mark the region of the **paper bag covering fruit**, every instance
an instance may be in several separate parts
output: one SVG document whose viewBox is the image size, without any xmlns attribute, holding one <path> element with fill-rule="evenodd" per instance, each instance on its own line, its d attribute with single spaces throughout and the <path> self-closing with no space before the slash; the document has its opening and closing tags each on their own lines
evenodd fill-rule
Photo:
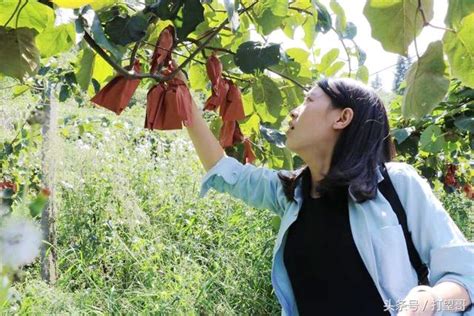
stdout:
<svg viewBox="0 0 474 316">
<path fill-rule="evenodd" d="M 110 110 L 114 112 L 118 115 L 122 114 L 121 113 L 129 103 L 132 96 L 140 83 L 140 79 L 129 79 L 121 75 L 114 78 L 97 93 L 91 100 L 93 102 Z M 140 65 L 137 59 L 133 65 L 133 70 L 136 74 L 140 72 Z"/>
</svg>

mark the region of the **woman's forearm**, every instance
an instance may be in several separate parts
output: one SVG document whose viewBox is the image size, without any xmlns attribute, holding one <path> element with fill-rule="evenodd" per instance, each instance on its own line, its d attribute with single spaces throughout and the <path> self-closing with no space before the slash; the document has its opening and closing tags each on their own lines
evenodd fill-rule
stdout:
<svg viewBox="0 0 474 316">
<path fill-rule="evenodd" d="M 193 108 L 192 117 L 192 124 L 186 128 L 196 150 L 198 156 L 205 170 L 207 171 L 216 164 L 225 153 L 222 147 L 214 135 L 209 128 L 208 124 L 206 122 L 202 117 L 201 113 L 193 99 L 192 110 Z"/>
</svg>

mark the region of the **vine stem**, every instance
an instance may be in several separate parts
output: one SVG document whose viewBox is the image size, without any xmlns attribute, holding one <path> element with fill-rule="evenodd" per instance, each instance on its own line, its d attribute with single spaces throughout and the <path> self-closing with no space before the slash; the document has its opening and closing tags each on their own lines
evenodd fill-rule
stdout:
<svg viewBox="0 0 474 316">
<path fill-rule="evenodd" d="M 3 27 L 6 27 L 12 19 L 13 19 L 21 4 L 22 0 L 18 0 L 18 2 L 12 14 L 8 20 L 6 22 Z"/>
<path fill-rule="evenodd" d="M 15 24 L 15 28 L 19 27 L 18 26 L 18 23 L 21 12 L 26 5 L 27 5 L 29 0 L 26 0 L 24 4 L 19 8 L 16 18 Z"/>
<path fill-rule="evenodd" d="M 348 49 L 340 33 L 332 26 L 331 25 L 331 30 L 332 30 L 337 34 L 338 38 L 342 45 L 346 53 L 348 60 L 349 73 L 349 78 L 351 77 L 352 69 L 350 54 Z"/>
<path fill-rule="evenodd" d="M 436 26 L 429 23 L 426 18 L 424 11 L 422 7 L 421 0 L 418 0 L 418 5 L 417 10 L 421 12 L 420 13 L 422 17 L 424 26 L 429 26 L 433 28 L 442 30 L 449 31 L 455 33 L 457 32 L 454 29 L 450 28 Z"/>
<path fill-rule="evenodd" d="M 305 91 L 308 91 L 309 89 L 297 81 L 292 78 L 277 71 L 268 67 L 265 68 L 265 69 L 293 83 Z M 206 45 L 205 49 L 215 50 L 216 51 L 221 51 L 230 54 L 235 55 L 236 53 L 228 49 L 223 48 L 219 48 L 207 46 Z M 187 39 L 187 41 L 189 41 L 197 45 L 200 43 L 195 40 L 191 39 Z"/>
</svg>

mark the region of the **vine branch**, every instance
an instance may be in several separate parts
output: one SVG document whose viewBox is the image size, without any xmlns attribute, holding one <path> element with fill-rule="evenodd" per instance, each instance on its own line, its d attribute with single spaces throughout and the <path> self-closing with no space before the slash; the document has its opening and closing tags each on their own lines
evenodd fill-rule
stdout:
<svg viewBox="0 0 474 316">
<path fill-rule="evenodd" d="M 98 54 L 115 70 L 121 75 L 127 78 L 136 79 L 152 78 L 158 81 L 167 81 L 171 79 L 191 61 L 199 52 L 203 50 L 206 45 L 224 28 L 228 22 L 226 18 L 218 27 L 213 30 L 208 34 L 204 34 L 207 38 L 185 59 L 181 65 L 180 65 L 169 74 L 165 75 L 146 73 L 137 73 L 131 72 L 127 70 L 113 60 L 95 41 L 89 33 L 85 29 L 84 34 L 84 39 L 94 51 Z M 246 8 L 239 10 L 239 15 L 243 13 L 253 7 L 258 2 L 256 1 Z"/>
</svg>

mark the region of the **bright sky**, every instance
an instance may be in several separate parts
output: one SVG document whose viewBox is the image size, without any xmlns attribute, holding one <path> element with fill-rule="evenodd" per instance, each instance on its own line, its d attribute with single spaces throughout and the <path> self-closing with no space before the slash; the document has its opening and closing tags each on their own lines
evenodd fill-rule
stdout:
<svg viewBox="0 0 474 316">
<path fill-rule="evenodd" d="M 391 90 L 392 86 L 395 67 L 389 67 L 395 65 L 398 55 L 384 51 L 382 45 L 376 40 L 371 37 L 371 29 L 367 20 L 363 14 L 363 10 L 366 0 L 340 0 L 338 1 L 345 10 L 347 21 L 353 22 L 357 27 L 357 34 L 354 40 L 367 53 L 367 59 L 365 64 L 369 70 L 369 84 L 375 77 L 375 73 L 379 72 L 384 90 Z M 342 46 L 334 32 L 331 31 L 325 34 L 318 34 L 315 43 L 315 48 L 321 48 L 321 56 L 330 49 L 336 47 L 340 48 L 341 52 L 339 58 L 344 59 L 346 56 Z M 293 40 L 287 37 L 282 31 L 274 32 L 269 36 L 269 42 L 281 43 L 284 48 L 298 47 L 308 50 L 302 40 L 304 33 L 302 29 L 298 29 Z M 429 43 L 442 38 L 444 31 L 427 26 L 417 38 L 417 43 L 419 54 L 422 55 Z M 430 23 L 436 26 L 444 26 L 444 20 L 447 10 L 448 1 L 444 0 L 434 0 L 434 16 Z M 409 56 L 416 56 L 413 43 L 409 49 Z M 329 0 L 322 0 L 321 2 L 329 7 Z M 261 39 L 258 35 L 254 40 Z"/>
</svg>

